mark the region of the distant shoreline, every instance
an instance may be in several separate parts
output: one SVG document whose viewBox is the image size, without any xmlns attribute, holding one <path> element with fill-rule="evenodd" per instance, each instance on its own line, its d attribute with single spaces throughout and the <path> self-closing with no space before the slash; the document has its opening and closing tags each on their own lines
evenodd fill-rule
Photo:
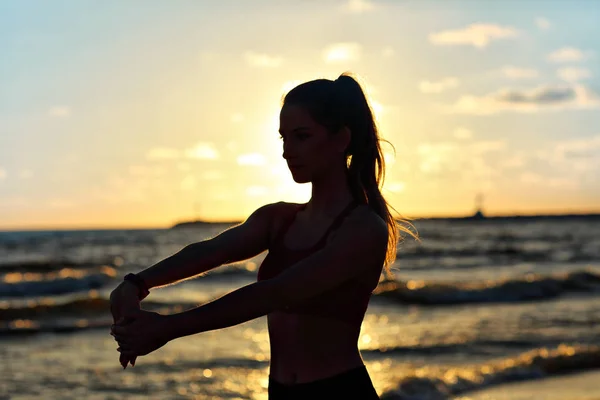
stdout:
<svg viewBox="0 0 600 400">
<path fill-rule="evenodd" d="M 515 220 L 523 221 L 530 220 L 588 220 L 600 220 L 600 214 L 541 214 L 539 215 L 511 215 L 489 216 L 474 216 L 452 217 L 405 217 L 411 221 L 496 221 L 500 221 L 504 220 L 508 221 Z M 177 223 L 171 227 L 171 229 L 180 228 L 205 226 L 216 225 L 235 225 L 244 221 L 223 221 L 211 222 L 199 220 L 194 221 L 186 221 Z"/>
<path fill-rule="evenodd" d="M 446 217 L 427 217 L 411 218 L 411 220 L 418 221 L 428 220 L 451 221 L 488 221 L 492 220 L 496 221 L 501 220 L 571 220 L 594 219 L 592 220 L 600 219 L 600 214 L 543 214 L 537 215 L 507 215 L 485 216 Z"/>
<path fill-rule="evenodd" d="M 589 213 L 585 214 L 555 214 L 521 215 L 469 216 L 462 216 L 416 217 L 402 216 L 412 223 L 424 221 L 470 222 L 479 223 L 505 221 L 558 221 L 562 220 L 567 221 L 600 221 L 600 213 Z M 225 227 L 239 224 L 244 221 L 208 221 L 196 220 L 194 221 L 181 221 L 169 226 L 150 226 L 146 227 L 122 226 L 89 226 L 85 227 L 81 226 L 75 227 L 17 227 L 0 228 L 0 233 L 5 233 L 50 232 L 98 231 L 104 231 L 119 230 L 130 231 L 158 229 L 158 230 L 187 228 L 192 227 L 200 227 L 221 226 Z"/>
<path fill-rule="evenodd" d="M 199 220 L 195 220 L 197 221 L 185 221 L 177 223 L 169 228 L 173 229 L 175 228 L 194 227 L 202 226 L 221 225 L 234 225 L 239 224 L 244 221 L 219 221 L 211 222 Z"/>
</svg>

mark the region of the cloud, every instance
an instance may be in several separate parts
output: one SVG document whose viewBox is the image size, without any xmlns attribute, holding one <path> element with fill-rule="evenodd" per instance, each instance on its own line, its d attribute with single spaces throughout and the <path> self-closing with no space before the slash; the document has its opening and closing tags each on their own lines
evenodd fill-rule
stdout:
<svg viewBox="0 0 600 400">
<path fill-rule="evenodd" d="M 570 188 L 572 189 L 578 187 L 578 183 L 574 180 L 570 178 L 552 177 L 546 177 L 529 171 L 523 173 L 519 176 L 519 180 L 524 183 L 528 185 L 541 186 L 545 186 L 555 188 Z"/>
<path fill-rule="evenodd" d="M 471 45 L 478 48 L 484 48 L 493 40 L 505 39 L 510 38 L 514 38 L 519 35 L 516 29 L 509 27 L 505 27 L 493 24 L 476 23 L 478 24 L 472 24 L 463 29 L 449 30 L 429 34 L 429 41 L 435 45 Z"/>
<path fill-rule="evenodd" d="M 534 23 L 535 21 L 535 25 L 541 30 L 548 30 L 551 26 L 551 22 L 547 19 L 543 17 L 536 17 Z"/>
<path fill-rule="evenodd" d="M 592 76 L 591 72 L 587 68 L 573 67 L 565 67 L 557 69 L 557 76 L 564 80 L 568 82 L 576 82 L 588 78 Z"/>
<path fill-rule="evenodd" d="M 453 136 L 458 139 L 469 139 L 472 137 L 472 133 L 469 129 L 462 127 L 457 127 L 453 132 Z"/>
<path fill-rule="evenodd" d="M 346 2 L 345 8 L 346 10 L 353 13 L 361 13 L 369 11 L 372 11 L 375 7 L 374 3 L 366 0 L 350 0 Z"/>
<path fill-rule="evenodd" d="M 586 138 L 569 139 L 554 142 L 551 148 L 538 150 L 535 155 L 538 159 L 543 160 L 556 167 L 562 170 L 568 170 L 580 172 L 595 171 L 600 171 L 600 134 Z"/>
<path fill-rule="evenodd" d="M 247 154 L 243 154 L 237 157 L 237 164 L 241 166 L 256 166 L 265 165 L 266 163 L 266 159 L 262 154 L 256 153 L 249 153 Z"/>
<path fill-rule="evenodd" d="M 547 59 L 552 62 L 560 63 L 565 62 L 577 62 L 582 61 L 589 57 L 590 52 L 585 52 L 579 49 L 572 47 L 563 47 L 551 53 L 547 56 Z"/>
<path fill-rule="evenodd" d="M 504 75 L 508 78 L 513 79 L 522 79 L 535 78 L 539 75 L 537 70 L 533 69 L 515 67 L 510 65 L 508 66 L 504 66 L 501 70 Z"/>
<path fill-rule="evenodd" d="M 326 63 L 332 63 L 348 61 L 354 61 L 359 59 L 361 51 L 361 46 L 357 43 L 346 42 L 348 43 L 340 43 L 334 44 L 326 48 L 323 52 L 323 56 Z"/>
<path fill-rule="evenodd" d="M 456 87 L 459 85 L 458 79 L 453 77 L 448 77 L 441 80 L 433 82 L 429 81 L 421 81 L 419 85 L 419 89 L 424 93 L 440 93 L 448 89 Z"/>
<path fill-rule="evenodd" d="M 575 92 L 573 88 L 569 87 L 542 87 L 527 91 L 506 89 L 497 93 L 495 97 L 498 101 L 515 104 L 547 104 L 560 103 L 571 100 L 575 97 Z"/>
<path fill-rule="evenodd" d="M 48 116 L 60 118 L 65 118 L 71 115 L 71 108 L 67 106 L 54 106 L 49 109 L 47 115 L 48 113 Z"/>
<path fill-rule="evenodd" d="M 439 142 L 441 143 L 422 143 L 417 148 L 417 153 L 421 158 L 421 162 L 419 166 L 420 170 L 425 173 L 433 173 L 441 171 L 443 168 L 443 164 L 449 163 L 452 158 L 457 146 L 453 143 Z"/>
<path fill-rule="evenodd" d="M 244 55 L 244 59 L 250 66 L 262 68 L 276 68 L 280 66 L 283 62 L 283 58 L 279 56 L 272 56 L 265 54 L 256 53 L 251 51 L 247 51 Z"/>
<path fill-rule="evenodd" d="M 417 154 L 420 160 L 418 164 L 419 170 L 424 174 L 449 180 L 464 180 L 471 183 L 475 182 L 490 187 L 494 185 L 494 179 L 501 176 L 501 168 L 491 164 L 492 157 L 487 154 L 493 152 L 498 152 L 506 148 L 506 143 L 500 139 L 496 141 L 482 141 L 465 144 L 453 142 L 445 142 L 423 143 L 417 147 Z"/>
<path fill-rule="evenodd" d="M 5 180 L 8 175 L 7 171 L 4 168 L 0 167 L 0 180 Z"/>
<path fill-rule="evenodd" d="M 150 160 L 159 160 L 172 159 L 176 159 L 180 158 L 180 151 L 176 149 L 161 147 L 157 147 L 149 150 L 146 154 L 146 158 Z"/>
<path fill-rule="evenodd" d="M 220 158 L 219 152 L 215 149 L 213 145 L 209 143 L 201 143 L 196 144 L 196 146 L 192 148 L 185 150 L 186 157 L 195 159 L 210 160 L 214 160 Z"/>
<path fill-rule="evenodd" d="M 599 96 L 586 87 L 579 85 L 571 86 L 543 86 L 528 90 L 503 89 L 497 92 L 481 96 L 467 95 L 460 97 L 458 101 L 445 110 L 450 113 L 459 113 L 481 115 L 487 115 L 502 112 L 526 112 L 553 111 L 567 109 L 581 109 L 600 108 L 600 100 Z"/>
</svg>

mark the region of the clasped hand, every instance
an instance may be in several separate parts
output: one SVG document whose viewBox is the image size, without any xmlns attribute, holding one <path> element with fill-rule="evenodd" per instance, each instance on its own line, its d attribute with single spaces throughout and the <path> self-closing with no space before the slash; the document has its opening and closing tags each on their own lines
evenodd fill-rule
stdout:
<svg viewBox="0 0 600 400">
<path fill-rule="evenodd" d="M 134 367 L 137 356 L 145 355 L 161 347 L 168 342 L 165 332 L 165 316 L 140 309 L 140 302 L 137 296 L 137 289 L 132 285 L 123 281 L 110 295 L 110 306 L 114 324 L 111 327 L 111 334 L 120 346 L 116 349 L 120 352 L 119 360 L 124 369 L 130 363 Z"/>
<path fill-rule="evenodd" d="M 139 309 L 137 312 L 126 315 L 111 327 L 111 334 L 115 339 L 119 345 L 118 351 L 124 356 L 131 360 L 136 357 L 146 355 L 165 345 L 169 341 L 165 332 L 165 321 L 166 317 L 158 313 Z M 135 366 L 135 361 L 133 361 L 131 366 Z"/>
</svg>

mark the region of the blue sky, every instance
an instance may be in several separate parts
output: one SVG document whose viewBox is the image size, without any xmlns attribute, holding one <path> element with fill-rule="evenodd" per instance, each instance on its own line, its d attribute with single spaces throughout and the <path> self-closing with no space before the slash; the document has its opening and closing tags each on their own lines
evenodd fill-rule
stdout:
<svg viewBox="0 0 600 400">
<path fill-rule="evenodd" d="M 407 216 L 470 214 L 476 193 L 484 193 L 487 214 L 600 211 L 600 2 L 591 1 L 219 1 L 129 1 L 2 1 L 0 7 L 0 228 L 128 226 L 167 226 L 177 220 L 198 216 L 208 219 L 241 219 L 263 204 L 281 200 L 303 202 L 309 199 L 310 186 L 294 184 L 282 158 L 276 126 L 281 95 L 299 82 L 324 77 L 332 79 L 349 70 L 361 77 L 377 115 L 382 136 L 396 146 L 396 157 L 386 144 L 388 169 L 384 195 L 399 212 Z"/>
</svg>

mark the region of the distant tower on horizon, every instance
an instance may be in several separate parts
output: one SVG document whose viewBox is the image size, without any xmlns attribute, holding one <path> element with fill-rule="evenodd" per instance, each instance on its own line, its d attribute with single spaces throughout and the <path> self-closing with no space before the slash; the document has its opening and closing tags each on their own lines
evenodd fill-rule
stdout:
<svg viewBox="0 0 600 400">
<path fill-rule="evenodd" d="M 483 194 L 479 193 L 478 193 L 475 200 L 476 202 L 476 211 L 474 215 L 470 218 L 479 219 L 484 219 L 486 218 L 484 214 L 483 213 Z"/>
</svg>

